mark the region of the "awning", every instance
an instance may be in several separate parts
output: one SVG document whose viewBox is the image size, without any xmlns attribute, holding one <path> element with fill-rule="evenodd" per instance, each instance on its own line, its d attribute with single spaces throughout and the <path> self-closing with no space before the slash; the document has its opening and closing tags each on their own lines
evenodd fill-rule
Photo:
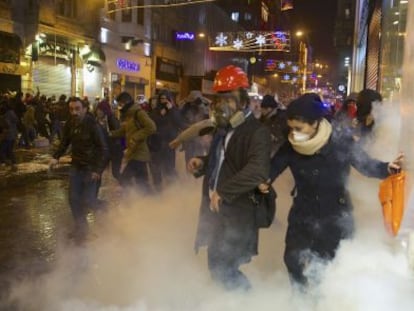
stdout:
<svg viewBox="0 0 414 311">
<path fill-rule="evenodd" d="M 101 66 L 103 62 L 104 63 L 106 59 L 104 51 L 98 46 L 93 46 L 90 48 L 90 52 L 89 52 L 82 56 L 84 62 L 95 66 Z"/>
</svg>

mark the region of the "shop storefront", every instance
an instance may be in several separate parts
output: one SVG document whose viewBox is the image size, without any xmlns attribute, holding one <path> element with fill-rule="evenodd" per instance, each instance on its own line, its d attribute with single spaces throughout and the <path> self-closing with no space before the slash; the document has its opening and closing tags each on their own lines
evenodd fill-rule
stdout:
<svg viewBox="0 0 414 311">
<path fill-rule="evenodd" d="M 106 59 L 102 81 L 105 95 L 108 95 L 113 98 L 122 91 L 127 91 L 134 98 L 138 95 L 144 94 L 148 99 L 150 95 L 149 83 L 151 72 L 151 66 L 147 59 L 143 56 L 137 55 L 122 51 L 113 49 L 105 46 L 103 49 Z"/>
<path fill-rule="evenodd" d="M 21 90 L 21 76 L 27 72 L 27 69 L 20 65 L 20 52 L 21 42 L 18 36 L 4 32 L 0 32 L 0 92 L 12 91 Z"/>
<path fill-rule="evenodd" d="M 388 0 L 383 2 L 383 12 L 381 38 L 381 55 L 380 64 L 381 68 L 380 87 L 381 92 L 385 98 L 397 99 L 401 91 L 402 79 L 402 70 L 404 54 L 404 48 L 406 37 L 406 29 L 407 17 L 408 1 L 394 1 Z"/>
<path fill-rule="evenodd" d="M 75 50 L 74 47 L 69 45 L 64 38 L 48 37 L 40 38 L 34 43 L 33 53 L 32 78 L 32 85 L 33 89 L 39 88 L 41 94 L 48 96 L 56 95 L 57 97 L 63 94 L 67 96 L 75 95 L 75 91 L 72 86 L 72 79 L 75 74 L 74 65 Z"/>
<path fill-rule="evenodd" d="M 356 15 L 357 25 L 356 42 L 354 42 L 354 61 L 352 73 L 352 90 L 358 91 L 364 88 L 369 88 L 378 90 L 386 100 L 398 100 L 401 91 L 402 79 L 402 70 L 404 54 L 404 48 L 406 37 L 406 29 L 408 1 L 376 0 L 359 0 Z"/>
</svg>

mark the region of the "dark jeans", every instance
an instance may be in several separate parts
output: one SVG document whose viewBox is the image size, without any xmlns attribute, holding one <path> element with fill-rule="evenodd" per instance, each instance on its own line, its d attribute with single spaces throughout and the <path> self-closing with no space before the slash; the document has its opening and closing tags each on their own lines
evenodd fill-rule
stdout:
<svg viewBox="0 0 414 311">
<path fill-rule="evenodd" d="M 213 280 L 223 285 L 225 289 L 232 290 L 238 289 L 247 290 L 251 287 L 249 280 L 239 269 L 240 265 L 250 261 L 251 255 L 250 245 L 253 238 L 250 234 L 243 234 L 250 232 L 249 225 L 244 226 L 246 232 L 238 232 L 240 229 L 239 222 L 248 223 L 243 217 L 247 217 L 251 213 L 237 214 L 239 209 L 235 206 L 222 203 L 219 214 L 211 221 L 209 230 L 212 232 L 209 238 L 207 251 L 208 261 L 208 267 Z"/>
<path fill-rule="evenodd" d="M 86 215 L 87 217 L 88 208 L 95 208 L 96 198 L 97 181 L 92 180 L 91 177 L 92 171 L 86 170 L 72 166 L 70 170 L 69 179 L 69 202 L 72 214 L 75 222 L 76 234 L 82 235 L 86 234 L 88 229 L 87 220 Z"/>
<path fill-rule="evenodd" d="M 2 162 L 8 164 L 16 164 L 16 159 L 14 151 L 14 147 L 15 141 L 14 139 L 5 139 L 0 142 L 0 163 Z"/>
<path fill-rule="evenodd" d="M 109 153 L 112 176 L 116 179 L 120 181 L 121 173 L 121 169 L 123 154 L 123 150 L 121 144 L 111 144 L 110 142 L 109 147 L 110 155 Z"/>
<path fill-rule="evenodd" d="M 120 181 L 122 186 L 129 186 L 133 185 L 134 181 L 140 188 L 140 189 L 146 193 L 150 193 L 150 187 L 148 178 L 148 174 L 146 164 L 147 163 L 142 161 L 136 160 L 130 160 L 127 164 L 121 175 Z"/>
<path fill-rule="evenodd" d="M 227 290 L 248 290 L 251 286 L 249 281 L 245 275 L 238 269 L 243 262 L 238 255 L 231 251 L 232 249 L 231 245 L 222 240 L 219 240 L 211 244 L 208 248 L 207 252 L 208 258 L 208 267 L 213 280 L 223 285 Z"/>
<path fill-rule="evenodd" d="M 176 178 L 177 174 L 175 167 L 176 155 L 174 150 L 164 143 L 160 151 L 151 153 L 151 158 L 150 167 L 154 185 L 155 190 L 162 190 L 162 183 L 164 179 L 168 183 Z"/>
</svg>

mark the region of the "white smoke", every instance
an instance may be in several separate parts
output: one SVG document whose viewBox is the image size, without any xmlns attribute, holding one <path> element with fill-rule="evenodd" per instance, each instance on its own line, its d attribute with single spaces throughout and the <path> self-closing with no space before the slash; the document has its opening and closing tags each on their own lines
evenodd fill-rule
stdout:
<svg viewBox="0 0 414 311">
<path fill-rule="evenodd" d="M 259 255 L 242 269 L 252 282 L 253 288 L 249 293 L 226 292 L 210 280 L 204 250 L 195 256 L 193 250 L 201 190 L 201 181 L 183 177 L 180 184 L 171 185 L 158 199 L 130 194 L 95 223 L 92 230 L 95 237 L 81 247 L 62 242 L 58 251 L 56 264 L 51 272 L 35 280 L 27 280 L 14 286 L 10 299 L 16 302 L 22 310 L 154 311 L 269 310 L 387 310 L 391 307 L 396 310 L 412 310 L 414 306 L 412 295 L 414 288 L 412 271 L 408 267 L 404 250 L 388 236 L 382 224 L 381 211 L 377 196 L 378 180 L 371 180 L 354 173 L 351 179 L 351 189 L 354 199 L 357 228 L 355 239 L 343 243 L 336 257 L 324 270 L 320 286 L 309 296 L 293 292 L 283 262 L 284 236 L 287 227 L 286 219 L 291 201 L 289 193 L 293 184 L 291 175 L 288 171 L 274 183 L 278 193 L 278 204 L 277 219 L 272 227 L 261 232 L 259 250 Z M 105 184 L 101 190 L 109 195 L 111 188 Z M 121 196 L 110 196 L 116 199 Z"/>
</svg>

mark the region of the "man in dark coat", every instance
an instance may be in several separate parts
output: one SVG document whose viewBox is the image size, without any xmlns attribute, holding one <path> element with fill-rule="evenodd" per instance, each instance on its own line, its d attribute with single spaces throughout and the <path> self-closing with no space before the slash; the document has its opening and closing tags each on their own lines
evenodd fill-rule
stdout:
<svg viewBox="0 0 414 311">
<path fill-rule="evenodd" d="M 176 168 L 175 164 L 176 160 L 176 152 L 169 147 L 169 142 L 175 138 L 180 130 L 185 129 L 184 120 L 180 112 L 174 103 L 170 92 L 164 90 L 159 93 L 156 107 L 149 114 L 152 120 L 155 122 L 157 130 L 156 135 L 151 136 L 151 142 L 152 146 L 157 145 L 157 148 L 152 148 L 151 153 L 151 161 L 150 166 L 155 190 L 160 192 L 163 188 L 163 185 L 166 185 L 175 180 L 177 176 Z"/>
<path fill-rule="evenodd" d="M 296 191 L 288 219 L 288 229 L 286 234 L 284 260 L 292 281 L 304 290 L 310 281 L 316 281 L 308 271 L 317 260 L 328 261 L 334 258 L 337 249 L 341 240 L 352 237 L 353 229 L 352 203 L 347 188 L 347 184 L 350 172 L 352 166 L 365 176 L 384 179 L 391 173 L 391 169 L 399 169 L 402 159 L 401 153 L 393 162 L 383 162 L 370 158 L 367 153 L 363 151 L 362 146 L 353 139 L 351 131 L 347 131 L 343 128 L 334 128 L 324 117 L 325 113 L 322 102 L 317 94 L 306 94 L 291 102 L 287 109 L 287 123 L 290 129 L 288 141 L 272 159 L 271 170 L 271 177 L 272 181 L 289 166 L 294 178 Z"/>
<path fill-rule="evenodd" d="M 195 248 L 207 245 L 208 265 L 212 278 L 228 289 L 247 289 L 251 287 L 247 278 L 239 269 L 240 265 L 249 262 L 252 256 L 257 255 L 258 233 L 258 227 L 255 216 L 256 208 L 251 198 L 252 192 L 262 183 L 268 179 L 270 159 L 270 131 L 259 122 L 247 108 L 249 99 L 246 90 L 248 83 L 247 77 L 239 67 L 229 66 L 217 72 L 215 83 L 215 89 L 218 94 L 214 113 L 217 130 L 210 148 L 209 155 L 205 157 L 193 158 L 188 162 L 188 169 L 192 172 L 204 176 L 202 200 Z"/>
<path fill-rule="evenodd" d="M 63 131 L 63 137 L 50 162 L 50 167 L 53 168 L 58 164 L 58 160 L 66 151 L 70 144 L 72 147 L 72 160 L 69 181 L 69 200 L 70 206 L 75 222 L 75 230 L 74 235 L 75 239 L 82 241 L 86 236 L 88 227 L 87 222 L 87 207 L 93 207 L 96 201 L 96 194 L 97 184 L 106 166 L 108 158 L 108 146 L 98 125 L 94 117 L 88 113 L 88 104 L 84 101 L 78 98 L 71 98 L 69 102 L 70 119 L 65 124 Z"/>
</svg>

